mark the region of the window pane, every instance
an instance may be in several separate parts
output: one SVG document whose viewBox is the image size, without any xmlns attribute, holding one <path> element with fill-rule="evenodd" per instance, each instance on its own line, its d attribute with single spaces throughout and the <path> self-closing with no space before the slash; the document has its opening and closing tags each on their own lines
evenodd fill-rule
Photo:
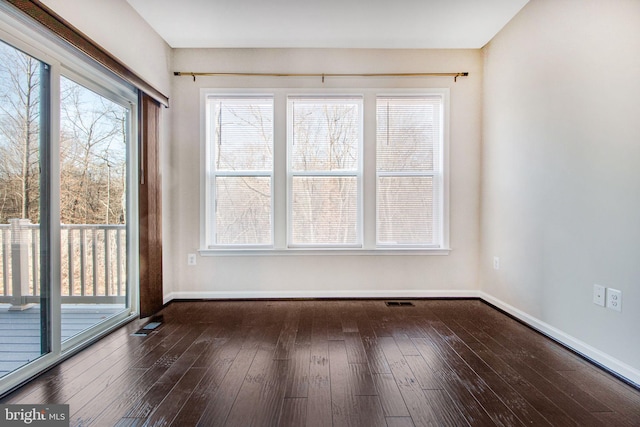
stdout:
<svg viewBox="0 0 640 427">
<path fill-rule="evenodd" d="M 62 336 L 64 341 L 126 310 L 128 289 L 127 266 L 127 229 L 126 218 L 129 109 L 67 78 L 60 77 L 60 182 L 61 260 Z"/>
<path fill-rule="evenodd" d="M 358 239 L 357 226 L 358 222 L 357 181 L 357 177 L 293 177 L 293 195 L 292 244 L 356 244 Z"/>
<path fill-rule="evenodd" d="M 227 98 L 209 99 L 211 127 L 211 140 L 214 150 L 212 169 L 219 171 L 271 171 L 273 162 L 273 100 L 269 98 Z"/>
<path fill-rule="evenodd" d="M 221 245 L 240 245 L 244 244 L 267 245 L 272 243 L 271 228 L 271 177 L 216 177 L 215 182 L 215 190 L 217 198 L 216 217 L 216 232 L 215 243 Z"/>
<path fill-rule="evenodd" d="M 360 121 L 360 112 L 361 100 L 355 99 L 326 100 L 320 99 L 291 99 L 290 104 L 293 126 L 291 167 L 293 171 L 324 171 L 357 170 L 359 161 Z"/>
<path fill-rule="evenodd" d="M 434 163 L 438 162 L 440 134 L 440 120 L 441 98 L 395 98 L 379 98 L 377 105 L 377 167 L 379 171 L 434 171 Z"/>
<path fill-rule="evenodd" d="M 378 228 L 377 232 L 379 244 L 413 245 L 418 244 L 434 244 L 434 190 L 432 177 L 380 177 L 378 181 L 377 199 L 378 203 Z"/>
<path fill-rule="evenodd" d="M 272 245 L 272 207 L 273 135 L 273 96 L 248 97 L 242 96 L 229 96 L 227 97 L 209 97 L 207 102 L 208 120 L 208 138 L 210 158 L 208 166 L 210 185 L 212 191 L 208 206 L 207 217 L 211 219 L 208 225 L 208 245 Z"/>
<path fill-rule="evenodd" d="M 50 324 L 47 301 L 49 283 L 46 272 L 48 261 L 44 255 L 48 239 L 47 228 L 40 226 L 41 219 L 47 218 L 47 207 L 42 205 L 44 193 L 41 189 L 41 168 L 47 168 L 45 147 L 41 145 L 48 124 L 42 120 L 47 108 L 46 95 L 42 93 L 43 83 L 48 77 L 48 67 L 36 59 L 0 42 L 0 378 L 31 362 L 50 351 L 49 333 L 46 326 Z"/>
</svg>

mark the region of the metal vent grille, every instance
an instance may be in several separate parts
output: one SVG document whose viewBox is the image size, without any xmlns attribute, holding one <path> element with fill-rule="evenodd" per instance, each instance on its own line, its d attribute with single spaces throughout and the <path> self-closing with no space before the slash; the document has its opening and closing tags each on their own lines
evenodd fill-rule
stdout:
<svg viewBox="0 0 640 427">
<path fill-rule="evenodd" d="M 386 301 L 385 304 L 390 307 L 414 307 L 414 305 L 412 302 L 408 301 Z"/>
<path fill-rule="evenodd" d="M 154 330 L 160 326 L 161 326 L 163 320 L 161 316 L 157 317 L 152 318 L 150 322 L 137 331 L 131 334 L 131 336 L 147 336 Z"/>
</svg>

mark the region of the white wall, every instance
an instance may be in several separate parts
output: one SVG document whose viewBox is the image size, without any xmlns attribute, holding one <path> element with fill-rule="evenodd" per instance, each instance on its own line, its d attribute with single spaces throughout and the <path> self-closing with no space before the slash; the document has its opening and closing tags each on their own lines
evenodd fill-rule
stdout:
<svg viewBox="0 0 640 427">
<path fill-rule="evenodd" d="M 80 1 L 58 0 L 42 0 L 44 4 L 109 52 L 146 81 L 165 95 L 170 97 L 171 81 L 170 67 L 171 51 L 169 46 L 125 0 L 86 0 Z"/>
<path fill-rule="evenodd" d="M 638 336 L 640 312 L 640 78 L 640 1 L 533 0 L 485 47 L 482 201 L 480 274 L 482 291 L 569 337 L 579 349 L 640 383 L 640 340 Z M 594 282 L 623 292 L 623 309 L 620 313 L 594 305 L 592 299 Z M 500 271 L 492 270 L 492 258 L 495 254 L 501 258 Z"/>
<path fill-rule="evenodd" d="M 328 79 L 323 85 L 319 79 L 237 78 L 199 77 L 195 83 L 188 77 L 175 77 L 172 90 L 173 127 L 170 170 L 164 170 L 171 183 L 164 196 L 170 199 L 170 211 L 165 213 L 164 221 L 172 224 L 171 234 L 165 238 L 164 245 L 173 255 L 166 268 L 172 272 L 173 281 L 164 285 L 171 293 L 166 297 L 293 296 L 436 295 L 441 290 L 447 295 L 467 294 L 477 286 L 477 262 L 479 235 L 479 185 L 482 63 L 480 50 L 427 51 L 413 50 L 241 50 L 198 50 L 178 49 L 173 52 L 175 71 L 312 72 L 351 72 L 470 71 L 470 76 L 454 83 L 452 78 L 390 79 Z M 451 93 L 451 227 L 451 253 L 447 256 L 310 256 L 306 255 L 198 257 L 198 266 L 187 266 L 187 253 L 196 253 L 200 243 L 200 88 L 239 88 L 243 87 L 363 88 L 368 87 L 450 87 Z"/>
</svg>

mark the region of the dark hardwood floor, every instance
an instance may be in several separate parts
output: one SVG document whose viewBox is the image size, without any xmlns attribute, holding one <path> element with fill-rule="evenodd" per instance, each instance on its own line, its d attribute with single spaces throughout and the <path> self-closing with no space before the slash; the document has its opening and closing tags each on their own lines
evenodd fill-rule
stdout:
<svg viewBox="0 0 640 427">
<path fill-rule="evenodd" d="M 349 300 L 345 301 L 280 301 L 174 302 L 163 310 L 164 323 L 147 337 L 129 336 L 143 324 L 141 320 L 125 326 L 3 399 L 0 403 L 69 403 L 73 426 L 259 426 L 468 426 L 640 426 L 640 392 L 595 367 L 560 346 L 478 300 L 413 300 L 415 307 L 388 307 L 381 300 Z"/>
</svg>

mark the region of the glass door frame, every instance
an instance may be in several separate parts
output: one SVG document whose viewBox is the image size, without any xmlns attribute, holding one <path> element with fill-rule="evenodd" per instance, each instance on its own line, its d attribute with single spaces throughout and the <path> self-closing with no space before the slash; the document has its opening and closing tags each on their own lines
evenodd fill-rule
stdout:
<svg viewBox="0 0 640 427">
<path fill-rule="evenodd" d="M 62 342 L 62 352 L 71 351 L 76 348 L 86 346 L 88 340 L 94 341 L 104 334 L 100 332 L 105 328 L 130 318 L 133 311 L 136 315 L 139 311 L 138 304 L 138 279 L 139 275 L 138 260 L 138 232 L 137 228 L 138 218 L 138 141 L 138 102 L 137 93 L 133 93 L 100 75 L 93 75 L 89 77 L 68 67 L 62 67 L 56 78 L 59 92 L 60 88 L 59 81 L 62 76 L 119 105 L 128 109 L 127 126 L 126 195 L 126 251 L 127 255 L 126 264 L 126 306 L 128 313 L 123 312 L 93 326 Z M 56 218 L 53 224 L 58 229 L 53 231 L 53 235 L 59 240 L 51 245 L 59 250 L 55 259 L 61 260 L 60 250 L 61 228 L 59 199 L 57 197 Z M 60 130 L 57 129 L 56 159 L 51 158 L 51 163 L 60 166 L 59 149 L 59 140 Z M 58 289 L 56 295 L 61 298 L 61 279 L 57 280 Z M 54 184 L 57 186 L 55 194 L 60 194 L 60 179 Z M 57 264 L 58 271 L 54 277 L 61 278 L 60 262 Z M 60 170 L 56 170 L 56 177 L 60 177 Z M 60 118 L 55 122 L 59 126 Z"/>
<path fill-rule="evenodd" d="M 41 262 L 41 303 L 49 318 L 41 318 L 41 326 L 47 326 L 49 352 L 8 374 L 0 379 L 0 397 L 128 322 L 137 318 L 139 311 L 138 217 L 138 149 L 139 145 L 138 126 L 138 90 L 96 63 L 70 48 L 63 42 L 4 2 L 0 2 L 0 40 L 49 66 L 49 81 L 43 83 L 48 90 L 47 105 L 43 105 L 41 113 L 49 121 L 42 131 L 41 138 L 47 138 L 49 144 L 40 142 L 44 150 L 40 153 L 42 170 L 41 199 L 41 228 L 45 219 L 44 230 L 47 235 L 40 238 L 43 244 Z M 126 220 L 127 228 L 127 279 L 128 285 L 127 302 L 128 310 L 82 332 L 63 344 L 61 336 L 61 289 L 60 160 L 60 75 L 71 78 L 115 102 L 129 107 Z M 41 339 L 43 345 L 48 344 Z"/>
</svg>

